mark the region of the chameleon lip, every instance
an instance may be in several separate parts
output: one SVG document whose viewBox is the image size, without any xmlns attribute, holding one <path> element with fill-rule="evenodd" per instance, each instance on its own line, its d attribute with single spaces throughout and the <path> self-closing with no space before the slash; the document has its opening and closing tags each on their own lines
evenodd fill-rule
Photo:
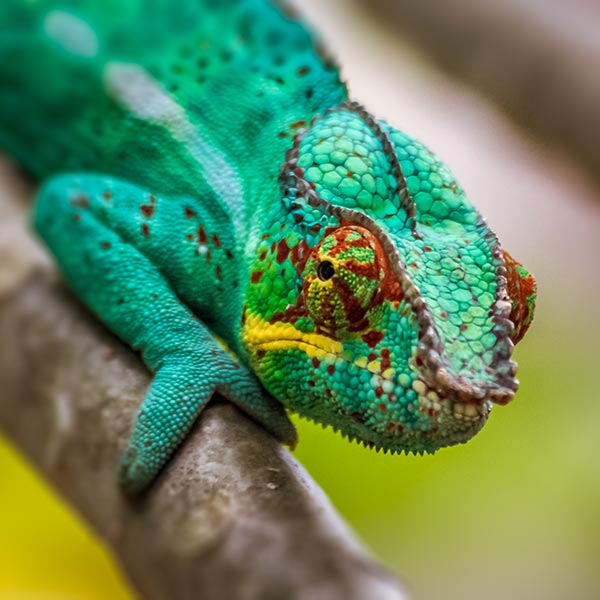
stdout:
<svg viewBox="0 0 600 600">
<path fill-rule="evenodd" d="M 302 170 L 297 164 L 301 142 L 306 130 L 300 130 L 295 137 L 280 171 L 280 182 L 283 199 L 290 196 L 294 197 L 289 210 L 299 208 L 303 202 L 314 208 L 318 208 L 341 220 L 359 225 L 370 231 L 378 239 L 387 255 L 392 269 L 400 284 L 406 300 L 417 317 L 419 329 L 417 355 L 421 362 L 420 378 L 429 388 L 434 389 L 445 396 L 454 396 L 456 403 L 481 403 L 487 400 L 497 404 L 507 404 L 513 397 L 519 384 L 516 378 L 516 363 L 510 359 L 513 347 L 510 337 L 514 329 L 510 318 L 511 305 L 507 290 L 506 266 L 500 245 L 495 234 L 488 229 L 482 216 L 477 212 L 478 219 L 476 225 L 482 229 L 486 228 L 485 239 L 495 263 L 496 291 L 491 317 L 494 324 L 492 332 L 497 338 L 493 348 L 494 357 L 489 369 L 493 378 L 490 383 L 480 384 L 452 371 L 444 356 L 444 349 L 431 312 L 419 289 L 408 274 L 406 266 L 388 232 L 362 212 L 326 202 L 318 194 L 313 184 L 307 181 Z M 385 152 L 394 152 L 387 135 L 358 103 L 344 103 L 313 119 L 313 123 L 331 112 L 349 110 L 358 113 L 369 126 L 377 125 L 377 135 Z M 397 191 L 400 195 L 402 205 L 407 211 L 413 237 L 419 237 L 416 222 L 412 220 L 414 203 L 410 197 L 406 200 L 406 184 L 399 181 Z M 401 170 L 393 173 L 396 178 L 404 180 Z"/>
</svg>

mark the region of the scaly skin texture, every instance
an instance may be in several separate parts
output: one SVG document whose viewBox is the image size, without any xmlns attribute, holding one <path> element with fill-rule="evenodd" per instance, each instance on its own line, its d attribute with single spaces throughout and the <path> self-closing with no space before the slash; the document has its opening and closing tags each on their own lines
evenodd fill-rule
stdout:
<svg viewBox="0 0 600 600">
<path fill-rule="evenodd" d="M 370 445 L 392 451 L 428 452 L 469 439 L 485 422 L 492 402 L 506 403 L 518 387 L 510 352 L 532 320 L 536 286 L 530 274 L 504 251 L 445 166 L 420 143 L 376 118 L 348 98 L 335 66 L 324 56 L 304 26 L 285 10 L 264 0 L 43 0 L 33 3 L 5 0 L 0 6 L 0 145 L 16 157 L 29 172 L 44 183 L 34 208 L 34 225 L 55 256 L 70 286 L 98 317 L 141 354 L 155 378 L 143 402 L 119 474 L 126 491 L 139 492 L 152 481 L 215 391 L 222 393 L 286 443 L 296 442 L 284 406 Z"/>
</svg>

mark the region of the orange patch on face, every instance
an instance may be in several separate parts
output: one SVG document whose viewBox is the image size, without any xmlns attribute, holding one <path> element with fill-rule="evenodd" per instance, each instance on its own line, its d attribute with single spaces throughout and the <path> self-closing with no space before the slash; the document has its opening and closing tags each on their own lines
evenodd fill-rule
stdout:
<svg viewBox="0 0 600 600">
<path fill-rule="evenodd" d="M 503 250 L 504 259 L 507 272 L 507 289 L 512 305 L 510 318 L 514 326 L 514 332 L 512 336 L 512 341 L 516 344 L 521 340 L 527 331 L 533 319 L 535 305 L 536 283 L 534 277 L 524 269 L 520 263 L 514 259 L 507 251 Z"/>
</svg>

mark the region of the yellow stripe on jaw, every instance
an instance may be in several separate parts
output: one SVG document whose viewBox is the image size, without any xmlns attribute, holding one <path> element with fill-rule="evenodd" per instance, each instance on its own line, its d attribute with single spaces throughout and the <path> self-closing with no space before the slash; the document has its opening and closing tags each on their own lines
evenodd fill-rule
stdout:
<svg viewBox="0 0 600 600">
<path fill-rule="evenodd" d="M 327 354 L 342 355 L 342 344 L 326 336 L 318 334 L 301 332 L 291 324 L 282 322 L 270 323 L 256 315 L 247 315 L 243 336 L 244 341 L 247 347 L 257 347 L 266 351 L 298 349 L 303 351 L 310 357 L 322 358 Z"/>
</svg>

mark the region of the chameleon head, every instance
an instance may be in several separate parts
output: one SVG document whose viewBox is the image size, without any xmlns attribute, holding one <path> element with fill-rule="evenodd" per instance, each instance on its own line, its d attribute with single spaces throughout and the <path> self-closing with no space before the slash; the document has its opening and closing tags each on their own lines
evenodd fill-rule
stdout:
<svg viewBox="0 0 600 600">
<path fill-rule="evenodd" d="M 257 253 L 253 264 L 241 328 L 252 366 L 267 389 L 291 409 L 371 446 L 397 452 L 431 452 L 440 447 L 466 441 L 482 427 L 493 403 L 503 404 L 511 400 L 517 388 L 515 363 L 510 359 L 514 343 L 523 336 L 533 316 L 536 283 L 528 272 L 501 249 L 495 236 L 465 196 L 446 167 L 419 142 L 377 120 L 356 104 L 345 104 L 314 120 L 309 128 L 298 133 L 281 169 L 282 213 L 257 239 Z"/>
</svg>

